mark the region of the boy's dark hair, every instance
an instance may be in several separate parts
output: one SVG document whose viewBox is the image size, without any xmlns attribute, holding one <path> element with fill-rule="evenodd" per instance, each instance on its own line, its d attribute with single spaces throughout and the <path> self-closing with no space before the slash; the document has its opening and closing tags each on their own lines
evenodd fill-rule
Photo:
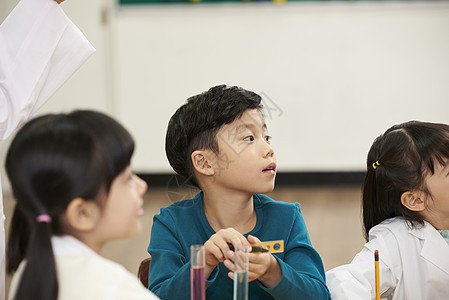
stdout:
<svg viewBox="0 0 449 300">
<path fill-rule="evenodd" d="M 449 156 L 449 125 L 416 121 L 412 121 L 393 126 L 375 140 L 369 151 L 367 159 L 367 171 L 364 182 L 362 207 L 365 238 L 368 239 L 369 230 L 386 219 L 398 216 L 403 217 L 411 227 L 424 224 L 423 219 L 419 213 L 407 209 L 401 202 L 401 196 L 404 192 L 416 190 L 422 191 L 428 195 L 432 196 L 426 186 L 425 181 L 426 176 L 434 173 L 434 162 L 444 165 Z"/>
<path fill-rule="evenodd" d="M 187 179 L 192 184 L 199 187 L 193 171 L 193 165 L 190 157 L 192 152 L 199 149 L 209 149 L 217 153 L 219 152 L 216 136 L 217 132 L 223 125 L 231 123 L 240 117 L 248 109 L 257 109 L 262 110 L 261 97 L 255 93 L 236 86 L 227 87 L 226 85 L 220 85 L 211 88 L 207 91 L 195 96 L 188 98 L 186 103 L 179 108 L 170 119 L 166 133 L 165 148 L 168 160 L 173 169 L 180 175 Z"/>
<path fill-rule="evenodd" d="M 79 196 L 87 201 L 97 201 L 101 206 L 109 191 L 113 180 L 129 165 L 134 149 L 134 142 L 129 132 L 113 119 L 99 112 L 87 111 L 77 111 L 67 114 L 51 114 L 35 118 L 24 125 L 18 132 L 8 150 L 5 166 L 17 204 L 14 210 L 10 228 L 7 256 L 7 272 L 13 273 L 24 258 L 27 262 L 14 299 L 57 299 L 58 285 L 51 240 L 51 236 L 63 234 L 65 228 L 61 221 L 62 216 L 71 201 Z M 37 222 L 36 217 L 43 214 L 51 216 L 51 223 Z"/>
</svg>

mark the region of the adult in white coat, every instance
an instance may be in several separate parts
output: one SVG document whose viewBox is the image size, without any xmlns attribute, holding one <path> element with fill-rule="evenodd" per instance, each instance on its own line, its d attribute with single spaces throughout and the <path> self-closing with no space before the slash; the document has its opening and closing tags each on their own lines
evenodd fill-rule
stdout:
<svg viewBox="0 0 449 300">
<path fill-rule="evenodd" d="M 0 140 L 8 138 L 15 129 L 41 107 L 60 86 L 78 69 L 95 50 L 79 30 L 67 17 L 58 4 L 64 0 L 21 0 L 0 26 Z M 0 190 L 0 299 L 5 299 L 5 255 L 4 220 L 2 195 Z"/>
<path fill-rule="evenodd" d="M 448 299 L 449 295 L 449 140 L 449 125 L 412 121 L 392 127 L 375 140 L 368 154 L 367 163 L 368 167 L 363 189 L 363 218 L 365 233 L 369 240 L 361 251 L 350 264 L 337 267 L 327 272 L 326 279 L 332 299 L 375 299 L 376 295 L 375 282 L 374 251 L 379 250 L 380 292 L 382 298 L 393 299 Z"/>
</svg>

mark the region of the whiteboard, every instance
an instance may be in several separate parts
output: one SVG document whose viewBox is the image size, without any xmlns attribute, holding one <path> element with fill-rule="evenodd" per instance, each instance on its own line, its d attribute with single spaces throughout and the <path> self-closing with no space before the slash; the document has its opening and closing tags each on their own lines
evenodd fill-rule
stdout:
<svg viewBox="0 0 449 300">
<path fill-rule="evenodd" d="M 133 164 L 138 172 L 157 173 L 171 171 L 164 152 L 165 132 L 168 120 L 178 107 L 189 97 L 218 84 L 238 85 L 262 95 L 272 114 L 267 114 L 267 123 L 277 157 L 279 172 L 326 171 L 363 171 L 368 149 L 375 138 L 393 124 L 413 119 L 449 123 L 449 2 L 313 2 L 301 3 L 295 2 L 278 5 L 270 3 L 152 6 L 117 8 L 114 15 L 111 41 L 113 73 L 114 114 L 130 129 L 138 142 Z"/>
</svg>

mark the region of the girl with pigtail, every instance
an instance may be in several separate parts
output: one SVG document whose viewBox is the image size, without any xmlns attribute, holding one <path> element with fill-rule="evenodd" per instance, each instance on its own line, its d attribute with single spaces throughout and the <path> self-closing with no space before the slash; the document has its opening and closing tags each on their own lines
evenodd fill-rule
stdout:
<svg viewBox="0 0 449 300">
<path fill-rule="evenodd" d="M 374 254 L 377 249 L 379 254 L 380 292 L 382 298 L 393 299 L 447 299 L 449 291 L 449 125 L 425 122 L 412 121 L 393 126 L 375 140 L 369 151 L 367 159 L 367 170 L 363 186 L 362 209 L 363 223 L 367 242 L 361 252 L 357 254 L 351 263 L 332 269 L 325 274 L 332 299 L 376 299 Z"/>
<path fill-rule="evenodd" d="M 142 204 L 147 185 L 131 171 L 130 164 L 135 142 L 125 128 L 111 118 L 101 113 L 90 111 L 76 111 L 68 114 L 54 114 L 38 117 L 25 124 L 13 139 L 7 154 L 6 167 L 16 204 L 11 224 L 7 252 L 7 271 L 14 274 L 10 288 L 9 299 L 158 299 L 144 288 L 133 274 L 128 273 L 123 267 L 100 256 L 101 249 L 107 241 L 135 236 L 141 229 L 140 219 L 143 214 Z"/>
</svg>

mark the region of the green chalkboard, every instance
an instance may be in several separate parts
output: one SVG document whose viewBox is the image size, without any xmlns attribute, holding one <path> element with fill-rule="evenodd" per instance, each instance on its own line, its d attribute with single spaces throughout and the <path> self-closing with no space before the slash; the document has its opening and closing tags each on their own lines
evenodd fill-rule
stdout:
<svg viewBox="0 0 449 300">
<path fill-rule="evenodd" d="M 189 4 L 208 3 L 212 3 L 239 2 L 243 3 L 254 2 L 270 2 L 281 3 L 289 1 L 304 2 L 325 2 L 336 1 L 334 0 L 119 0 L 119 5 L 127 5 L 150 4 Z M 341 0 L 351 2 L 357 1 L 368 1 L 366 0 Z"/>
</svg>

